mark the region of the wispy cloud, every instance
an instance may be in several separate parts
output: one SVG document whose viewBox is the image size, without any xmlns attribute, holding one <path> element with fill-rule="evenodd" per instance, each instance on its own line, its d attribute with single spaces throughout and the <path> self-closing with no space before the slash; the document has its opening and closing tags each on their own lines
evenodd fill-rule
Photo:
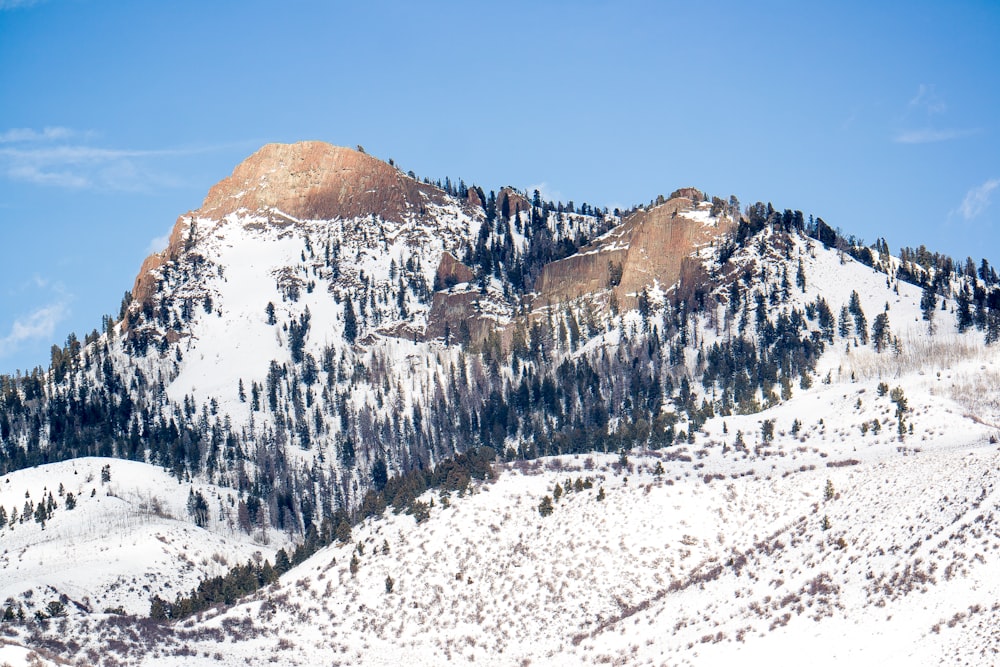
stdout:
<svg viewBox="0 0 1000 667">
<path fill-rule="evenodd" d="M 46 0 L 0 0 L 0 10 L 9 10 L 27 8 L 44 2 Z"/>
<path fill-rule="evenodd" d="M 988 180 L 980 185 L 972 188 L 967 192 L 960 206 L 952 213 L 956 213 L 967 221 L 970 221 L 980 216 L 991 204 L 993 193 L 1000 185 L 1000 178 L 994 178 Z"/>
<path fill-rule="evenodd" d="M 977 134 L 980 130 L 976 128 L 960 128 L 944 126 L 937 119 L 948 111 L 948 106 L 944 98 L 937 93 L 933 85 L 921 83 L 918 87 L 916 94 L 909 100 L 897 121 L 902 128 L 891 137 L 895 143 L 914 145 L 944 142 L 963 138 Z"/>
<path fill-rule="evenodd" d="M 933 85 L 920 83 L 918 87 L 918 91 L 914 97 L 908 102 L 908 110 L 921 110 L 931 115 L 943 113 L 947 110 L 947 103 L 937 94 Z"/>
<path fill-rule="evenodd" d="M 949 128 L 945 129 L 927 128 L 900 131 L 892 138 L 896 143 L 909 144 L 921 144 L 941 142 L 962 138 L 974 135 L 978 133 L 979 129 L 961 129 Z"/>
<path fill-rule="evenodd" d="M 155 187 L 176 187 L 181 180 L 155 167 L 157 160 L 194 155 L 219 150 L 225 146 L 205 146 L 159 149 L 123 149 L 94 146 L 86 141 L 95 135 L 91 132 L 82 132 L 63 127 L 50 127 L 40 130 L 25 128 L 14 128 L 0 133 L 0 175 L 14 181 L 72 189 L 93 189 L 117 191 L 143 191 Z"/>
<path fill-rule="evenodd" d="M 56 326 L 67 317 L 69 308 L 67 301 L 58 301 L 38 308 L 27 315 L 16 319 L 12 325 L 10 332 L 0 339 L 0 356 L 5 356 L 15 351 L 24 343 L 36 340 L 54 340 Z"/>
<path fill-rule="evenodd" d="M 170 230 L 168 232 L 151 240 L 147 248 L 147 253 L 151 254 L 160 252 L 166 249 L 169 243 L 170 235 Z"/>
<path fill-rule="evenodd" d="M 46 127 L 39 131 L 31 128 L 13 128 L 1 133 L 0 134 L 0 143 L 16 143 L 57 140 L 69 139 L 77 135 L 73 130 L 63 127 Z"/>
</svg>

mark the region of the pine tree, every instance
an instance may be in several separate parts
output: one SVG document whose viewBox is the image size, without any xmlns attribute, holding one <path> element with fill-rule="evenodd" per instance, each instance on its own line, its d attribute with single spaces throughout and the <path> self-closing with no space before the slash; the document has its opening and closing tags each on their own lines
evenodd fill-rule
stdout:
<svg viewBox="0 0 1000 667">
<path fill-rule="evenodd" d="M 861 344 L 868 344 L 868 327 L 866 318 L 862 309 L 859 296 L 856 291 L 852 291 L 849 306 L 849 312 L 853 315 L 854 319 L 855 330 L 860 340 Z"/>
<path fill-rule="evenodd" d="M 873 344 L 876 352 L 881 352 L 886 349 L 890 341 L 891 334 L 888 316 L 885 312 L 881 312 L 875 319 L 873 323 L 871 335 Z"/>
<path fill-rule="evenodd" d="M 357 337 L 357 321 L 352 301 L 349 296 L 345 298 L 344 315 L 344 338 L 349 343 L 354 343 Z"/>
<path fill-rule="evenodd" d="M 923 319 L 928 322 L 928 331 L 932 336 L 934 332 L 934 317 L 937 304 L 937 296 L 932 284 L 929 282 L 924 288 L 922 294 L 920 303 Z"/>
<path fill-rule="evenodd" d="M 850 335 L 851 329 L 851 317 L 847 306 L 843 306 L 841 309 L 838 326 L 838 333 L 841 338 L 846 338 Z"/>
</svg>

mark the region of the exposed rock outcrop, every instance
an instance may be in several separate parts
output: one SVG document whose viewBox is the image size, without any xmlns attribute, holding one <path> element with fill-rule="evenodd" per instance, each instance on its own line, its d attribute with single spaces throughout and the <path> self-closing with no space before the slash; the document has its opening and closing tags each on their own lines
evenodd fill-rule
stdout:
<svg viewBox="0 0 1000 667">
<path fill-rule="evenodd" d="M 142 303 L 155 291 L 157 280 L 156 269 L 181 255 L 191 219 L 205 218 L 217 221 L 236 211 L 265 214 L 276 224 L 290 224 L 289 216 L 298 219 L 347 219 L 375 214 L 385 220 L 400 221 L 408 215 L 422 216 L 426 213 L 426 204 L 446 202 L 446 194 L 435 187 L 411 178 L 393 166 L 362 152 L 321 142 L 310 141 L 291 144 L 267 144 L 238 165 L 231 175 L 211 188 L 201 207 L 177 220 L 166 249 L 147 258 L 140 269 L 132 291 L 134 299 Z"/>
<path fill-rule="evenodd" d="M 657 284 L 664 288 L 677 284 L 685 274 L 685 268 L 696 249 L 712 242 L 731 229 L 732 222 L 725 218 L 704 220 L 704 215 L 691 215 L 701 198 L 700 192 L 692 188 L 679 191 L 698 197 L 695 201 L 687 197 L 676 197 L 656 207 L 636 211 L 624 222 L 602 238 L 583 248 L 576 254 L 545 266 L 535 285 L 535 306 L 552 304 L 611 289 L 621 305 L 628 306 L 635 302 L 635 295 L 645 287 Z"/>
<path fill-rule="evenodd" d="M 199 216 L 219 219 L 242 208 L 252 212 L 274 208 L 298 219 L 321 219 L 350 218 L 373 214 L 388 220 L 400 221 L 406 213 L 421 213 L 421 206 L 428 202 L 443 203 L 446 197 L 440 190 L 411 178 L 394 167 L 365 153 L 320 142 L 302 142 L 294 144 L 268 144 L 237 166 L 232 175 L 213 187 L 198 212 Z"/>
<path fill-rule="evenodd" d="M 520 212 L 526 212 L 530 210 L 531 204 L 529 200 L 512 188 L 508 187 L 502 188 L 497 196 L 496 205 L 497 214 L 502 216 L 505 215 L 513 219 Z"/>
<path fill-rule="evenodd" d="M 444 252 L 435 275 L 435 289 L 441 289 L 448 288 L 458 284 L 472 281 L 475 274 L 470 268 L 460 262 L 448 252 Z"/>
</svg>

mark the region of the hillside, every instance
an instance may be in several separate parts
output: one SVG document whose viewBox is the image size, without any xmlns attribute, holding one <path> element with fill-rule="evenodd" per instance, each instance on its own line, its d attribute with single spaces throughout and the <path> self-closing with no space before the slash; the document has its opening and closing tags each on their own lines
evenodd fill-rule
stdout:
<svg viewBox="0 0 1000 667">
<path fill-rule="evenodd" d="M 919 633 L 926 618 L 905 606 L 921 594 L 927 614 L 945 614 L 960 601 L 981 607 L 951 624 L 965 633 L 995 612 L 970 591 L 988 589 L 988 489 L 1000 420 L 996 342 L 1000 337 L 1000 281 L 990 265 L 844 237 L 820 218 L 684 188 L 625 212 L 542 200 L 539 194 L 419 179 L 360 151 L 308 142 L 265 146 L 209 191 L 202 207 L 178 217 L 167 249 L 146 259 L 117 316 L 105 316 L 101 329 L 54 347 L 48 368 L 0 378 L 0 518 L 7 632 L 24 644 L 91 664 L 109 641 L 121 642 L 102 664 L 264 660 L 306 664 L 313 653 L 346 664 L 397 663 L 402 655 L 427 665 L 462 656 L 499 664 L 618 661 L 627 664 L 721 661 L 740 646 L 794 655 L 806 617 L 838 657 L 861 639 L 858 620 L 878 615 L 892 651 L 933 653 L 951 640 Z M 573 489 L 543 518 L 538 504 L 569 476 Z M 210 648 L 224 635 L 236 640 L 231 654 Z M 986 638 L 962 634 L 978 650 L 989 651 Z M 252 601 L 217 610 L 249 591 Z M 839 498 L 825 498 L 827 477 Z"/>
<path fill-rule="evenodd" d="M 457 661 L 481 664 L 722 664 L 766 654 L 776 664 L 798 664 L 805 650 L 820 664 L 939 663 L 960 656 L 964 664 L 993 664 L 998 647 L 990 630 L 997 620 L 995 569 L 999 543 L 993 530 L 998 452 L 990 440 L 997 429 L 981 426 L 952 428 L 962 408 L 950 400 L 919 393 L 910 399 L 927 431 L 946 433 L 907 447 L 894 438 L 862 438 L 856 423 L 867 414 L 850 406 L 859 396 L 877 416 L 893 407 L 889 396 L 877 397 L 876 382 L 826 385 L 815 394 L 752 416 L 709 421 L 702 444 L 618 456 L 597 454 L 547 458 L 498 467 L 496 479 L 460 493 L 431 492 L 422 499 L 434 504 L 426 521 L 391 513 L 358 526 L 348 544 L 326 548 L 282 577 L 279 583 L 234 606 L 159 631 L 155 642 L 128 645 L 123 664 L 400 664 L 430 665 Z M 126 628 L 97 621 L 101 641 L 77 636 L 83 648 L 122 635 Z M 772 441 L 762 442 L 762 420 L 774 420 L 778 429 Z M 59 641 L 43 632 L 28 639 L 57 647 Z M 555 498 L 549 517 L 538 511 L 545 497 Z M 785 430 L 797 418 L 805 424 L 798 437 Z"/>
<path fill-rule="evenodd" d="M 233 565 L 255 558 L 273 558 L 277 549 L 288 544 L 287 537 L 266 529 L 248 535 L 238 528 L 236 495 L 232 490 L 201 483 L 183 483 L 158 468 L 142 463 L 112 459 L 83 458 L 10 473 L 0 480 L 0 518 L 6 519 L 0 531 L 3 549 L 0 559 L 0 603 L 14 615 L 34 618 L 36 613 L 51 614 L 49 605 L 57 601 L 60 613 L 99 613 L 109 609 L 131 614 L 148 615 L 151 597 L 174 598 L 177 592 L 190 590 L 206 577 L 225 573 Z M 200 494 L 207 502 L 202 526 L 189 508 L 190 493 Z M 51 508 L 41 515 L 29 506 Z"/>
</svg>

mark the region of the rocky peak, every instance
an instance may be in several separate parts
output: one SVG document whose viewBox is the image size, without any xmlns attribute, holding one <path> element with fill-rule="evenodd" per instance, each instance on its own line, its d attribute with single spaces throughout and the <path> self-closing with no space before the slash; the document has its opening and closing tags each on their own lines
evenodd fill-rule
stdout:
<svg viewBox="0 0 1000 667">
<path fill-rule="evenodd" d="M 692 187 L 684 187 L 676 190 L 669 197 L 670 200 L 684 198 L 696 203 L 704 200 L 705 196 L 699 189 Z"/>
<path fill-rule="evenodd" d="M 200 209 L 180 217 L 175 224 L 167 248 L 146 258 L 135 281 L 132 292 L 134 300 L 142 304 L 152 295 L 157 283 L 156 268 L 181 256 L 191 220 L 204 219 L 219 221 L 237 211 L 266 214 L 269 219 L 285 219 L 278 212 L 296 219 L 313 220 L 351 219 L 374 214 L 385 220 L 400 222 L 409 215 L 420 216 L 426 214 L 426 204 L 444 204 L 448 196 L 439 189 L 411 178 L 396 168 L 361 151 L 315 141 L 290 144 L 267 144 L 239 164 L 230 175 L 211 188 Z"/>
<path fill-rule="evenodd" d="M 345 219 L 374 214 L 388 220 L 401 221 L 407 213 L 421 214 L 421 206 L 428 202 L 443 203 L 446 197 L 440 190 L 411 178 L 396 168 L 361 151 L 313 141 L 290 144 L 267 144 L 235 168 L 234 173 L 211 188 L 197 216 L 218 219 L 243 208 L 251 212 L 275 209 L 298 219 Z"/>
<path fill-rule="evenodd" d="M 512 218 L 520 212 L 530 211 L 531 205 L 530 201 L 517 191 L 510 187 L 505 187 L 500 190 L 496 200 L 496 210 L 499 215 L 505 215 Z"/>
</svg>

